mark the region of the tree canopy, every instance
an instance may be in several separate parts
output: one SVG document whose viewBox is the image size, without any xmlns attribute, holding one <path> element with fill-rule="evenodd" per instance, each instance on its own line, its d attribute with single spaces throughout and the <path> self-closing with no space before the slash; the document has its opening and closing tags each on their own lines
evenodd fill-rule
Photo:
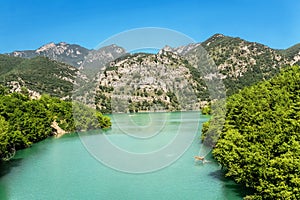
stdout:
<svg viewBox="0 0 300 200">
<path fill-rule="evenodd" d="M 19 93 L 14 93 L 8 94 L 7 90 L 4 87 L 0 86 L 0 159 L 7 160 L 12 156 L 16 150 L 28 147 L 34 143 L 42 140 L 54 134 L 54 130 L 51 126 L 52 122 L 56 121 L 61 128 L 69 132 L 100 128 L 111 127 L 110 117 L 104 116 L 99 112 L 80 103 L 73 103 L 69 101 L 64 101 L 48 95 L 43 95 L 39 100 L 31 99 L 26 95 Z M 77 115 L 74 120 L 73 114 Z"/>
<path fill-rule="evenodd" d="M 226 170 L 226 175 L 233 178 L 236 182 L 241 183 L 255 190 L 254 194 L 246 197 L 245 199 L 300 199 L 300 83 L 300 66 L 296 66 L 283 69 L 280 74 L 268 81 L 261 82 L 253 86 L 245 88 L 238 93 L 231 96 L 227 99 L 227 110 L 225 124 L 215 147 L 213 151 L 213 155 Z"/>
</svg>

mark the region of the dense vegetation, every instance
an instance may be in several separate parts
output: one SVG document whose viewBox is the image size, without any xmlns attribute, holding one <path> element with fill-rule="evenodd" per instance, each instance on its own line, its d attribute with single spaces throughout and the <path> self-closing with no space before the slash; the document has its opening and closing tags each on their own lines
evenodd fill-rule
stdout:
<svg viewBox="0 0 300 200">
<path fill-rule="evenodd" d="M 76 76 L 78 69 L 77 69 L 66 64 L 51 60 L 45 57 L 37 57 L 29 59 L 8 56 L 6 55 L 0 55 L 0 83 L 12 88 L 13 82 L 18 82 L 19 86 L 24 86 L 29 89 L 36 92 L 50 94 L 51 96 L 62 97 L 70 97 L 73 89 L 73 82 Z"/>
<path fill-rule="evenodd" d="M 226 76 L 223 81 L 227 89 L 227 96 L 237 93 L 240 90 L 247 86 L 250 86 L 264 80 L 268 80 L 269 79 L 279 72 L 280 68 L 284 67 L 291 64 L 295 56 L 299 51 L 300 44 L 285 50 L 281 50 L 273 49 L 261 44 L 254 42 L 249 42 L 239 38 L 225 36 L 220 34 L 216 34 L 204 42 L 202 44 L 216 64 L 221 73 Z"/>
<path fill-rule="evenodd" d="M 5 160 L 9 159 L 13 155 L 16 150 L 28 147 L 34 143 L 44 139 L 54 134 L 55 130 L 51 126 L 52 122 L 56 121 L 61 128 L 68 132 L 107 127 L 111 126 L 110 119 L 95 110 L 81 104 L 61 100 L 57 98 L 51 97 L 48 95 L 43 95 L 39 100 L 30 99 L 26 90 L 23 90 L 23 94 L 19 93 L 11 93 L 9 94 L 7 89 L 0 85 L 0 159 Z"/>
<path fill-rule="evenodd" d="M 287 58 L 291 60 L 296 56 L 298 55 L 300 47 L 300 46 L 299 42 L 298 44 L 294 45 L 291 47 L 287 49 L 282 50 L 280 51 L 282 55 L 283 55 Z M 298 64 L 300 64 L 300 60 L 295 63 L 296 64 L 300 65 Z"/>
<path fill-rule="evenodd" d="M 233 178 L 236 182 L 241 183 L 255 190 L 254 194 L 245 198 L 248 199 L 300 199 L 300 83 L 300 66 L 294 66 L 282 70 L 280 74 L 268 81 L 265 81 L 250 87 L 245 88 L 237 94 L 233 95 L 227 99 L 227 110 L 225 124 L 213 153 L 214 156 L 226 170 L 226 175 Z"/>
</svg>

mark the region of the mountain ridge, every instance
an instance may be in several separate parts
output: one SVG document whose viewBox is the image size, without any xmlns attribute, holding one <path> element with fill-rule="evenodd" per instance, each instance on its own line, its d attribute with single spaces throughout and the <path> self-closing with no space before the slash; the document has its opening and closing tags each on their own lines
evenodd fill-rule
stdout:
<svg viewBox="0 0 300 200">
<path fill-rule="evenodd" d="M 133 91 L 135 98 L 130 98 L 130 104 L 134 104 L 130 110 L 151 110 L 151 106 L 158 102 L 165 108 L 171 110 L 177 110 L 180 108 L 175 99 L 176 95 L 174 88 L 168 91 L 162 84 L 162 81 L 157 79 L 161 74 L 149 78 L 149 71 L 160 69 L 162 74 L 169 72 L 163 76 L 166 82 L 174 81 L 179 88 L 186 84 L 181 77 L 186 77 L 193 88 L 198 100 L 196 105 L 203 105 L 209 101 L 207 87 L 203 81 L 203 76 L 197 67 L 191 65 L 192 60 L 186 60 L 190 56 L 197 56 L 197 50 L 202 50 L 211 60 L 224 84 L 226 88 L 227 95 L 234 94 L 246 86 L 252 85 L 260 81 L 269 79 L 279 72 L 281 68 L 292 65 L 300 64 L 300 45 L 298 44 L 283 50 L 273 49 L 265 45 L 255 42 L 250 42 L 237 37 L 231 37 L 220 34 L 216 34 L 201 43 L 192 43 L 184 46 L 176 47 L 165 46 L 156 54 L 146 54 L 140 53 L 130 54 L 123 48 L 113 44 L 96 50 L 89 50 L 82 47 L 61 42 L 56 44 L 49 43 L 35 50 L 11 52 L 5 59 L 0 62 L 0 71 L 7 75 L 7 70 L 18 64 L 19 60 L 27 58 L 32 59 L 37 56 L 44 56 L 59 63 L 63 61 L 72 67 L 72 63 L 78 63 L 74 67 L 77 71 L 77 75 L 84 85 L 88 83 L 82 79 L 83 73 L 87 73 L 102 88 L 98 88 L 95 96 L 98 108 L 103 111 L 110 111 L 111 95 L 115 93 L 112 88 L 122 83 L 118 83 L 122 77 L 132 75 L 131 70 L 135 71 L 140 70 L 139 79 L 135 84 L 139 85 L 143 85 L 144 80 L 154 80 L 162 85 L 155 85 L 156 88 L 147 87 L 145 89 Z M 82 88 L 83 99 L 88 99 L 93 103 L 92 92 L 87 95 L 87 88 Z M 16 73 L 14 82 L 20 78 Z M 72 81 L 75 82 L 78 77 L 73 76 Z M 76 52 L 76 48 L 83 51 L 81 53 Z M 3 66 L 3 62 L 9 63 Z M 140 98 L 140 102 L 135 100 Z M 22 56 L 26 58 L 17 58 Z M 150 68 L 146 70 L 147 65 Z M 136 67 L 140 65 L 140 69 Z"/>
<path fill-rule="evenodd" d="M 89 57 L 93 57 L 93 53 L 94 54 L 98 55 L 102 53 L 95 53 L 97 52 L 106 51 L 103 49 L 109 48 L 113 45 L 116 49 L 113 51 L 117 51 L 118 48 L 121 48 L 124 54 L 127 51 L 123 48 L 114 44 L 98 49 L 99 50 L 85 48 L 77 44 L 69 44 L 65 42 L 53 43 L 55 42 L 50 42 L 34 50 L 23 50 L 14 51 L 10 53 L 6 53 L 4 54 L 16 57 L 30 58 L 38 56 L 45 56 L 57 61 L 66 63 L 75 67 L 82 67 L 84 61 Z M 167 50 L 177 54 L 184 55 L 187 51 L 200 45 L 211 55 L 215 47 L 219 45 L 219 46 L 225 43 L 230 46 L 236 43 L 243 43 L 253 47 L 263 48 L 271 50 L 284 57 L 290 61 L 289 65 L 300 64 L 300 43 L 294 45 L 285 49 L 275 49 L 263 44 L 256 42 L 252 42 L 236 37 L 227 36 L 220 33 L 216 33 L 207 39 L 202 42 L 188 44 L 183 46 L 177 47 L 173 47 L 165 46 L 160 50 Z M 218 67 L 221 63 L 216 58 Z M 228 52 L 226 55 L 229 56 Z"/>
<path fill-rule="evenodd" d="M 42 46 L 35 50 L 13 51 L 15 52 L 7 53 L 4 55 L 14 56 L 12 57 L 32 58 L 40 56 L 44 56 L 54 60 L 68 64 L 78 68 L 82 67 L 85 63 L 89 62 L 89 60 L 96 56 L 101 57 L 100 53 L 104 54 L 106 52 L 124 52 L 125 50 L 121 47 L 119 47 L 113 44 L 100 48 L 96 50 L 92 49 L 88 49 L 77 44 L 69 44 L 65 42 L 61 42 L 57 43 L 50 42 Z M 114 57 L 113 55 L 109 57 Z"/>
</svg>

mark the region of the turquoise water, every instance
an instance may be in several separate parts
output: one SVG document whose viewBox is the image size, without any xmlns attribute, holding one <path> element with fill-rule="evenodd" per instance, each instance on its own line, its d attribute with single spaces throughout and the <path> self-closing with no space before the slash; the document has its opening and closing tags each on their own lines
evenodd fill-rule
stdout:
<svg viewBox="0 0 300 200">
<path fill-rule="evenodd" d="M 191 144 L 179 159 L 167 166 L 159 170 L 148 173 L 142 173 L 138 174 L 122 172 L 111 168 L 101 163 L 95 155 L 91 155 L 84 145 L 77 133 L 66 135 L 58 139 L 53 138 L 49 138 L 35 145 L 28 149 L 22 150 L 17 153 L 14 159 L 7 163 L 0 165 L 1 170 L 0 185 L 0 199 L 73 199 L 123 199 L 121 200 L 150 199 L 163 200 L 170 199 L 174 200 L 191 199 L 227 199 L 231 200 L 242 199 L 241 188 L 233 182 L 224 178 L 219 165 L 208 154 L 207 159 L 212 162 L 203 164 L 194 162 L 193 156 L 198 154 L 200 148 L 199 137 L 199 128 Z M 105 137 L 117 145 L 122 149 L 126 149 L 130 152 L 143 153 L 160 149 L 171 140 L 176 132 L 175 128 L 194 120 L 194 116 L 199 116 L 201 113 L 188 113 L 183 117 L 178 113 L 171 113 L 167 114 L 159 113 L 155 115 L 160 121 L 164 120 L 163 127 L 160 131 L 161 135 L 153 136 L 153 143 L 148 145 L 144 138 L 142 144 L 138 143 L 142 140 L 127 135 L 118 133 L 129 131 L 133 132 L 137 131 L 136 136 L 142 131 L 132 124 L 126 126 L 126 120 L 131 119 L 140 126 L 144 126 L 146 131 L 148 125 L 153 123 L 153 119 L 148 119 L 147 114 L 123 115 L 117 115 L 113 119 L 118 121 L 110 130 L 106 131 Z M 207 117 L 201 115 L 199 122 L 200 124 L 207 120 Z M 96 134 L 86 134 L 82 137 L 89 138 L 93 138 Z M 192 119 L 186 116 L 193 116 Z M 157 126 L 162 124 L 155 123 Z M 194 134 L 186 132 L 185 134 Z M 109 155 L 111 152 L 105 152 Z"/>
</svg>

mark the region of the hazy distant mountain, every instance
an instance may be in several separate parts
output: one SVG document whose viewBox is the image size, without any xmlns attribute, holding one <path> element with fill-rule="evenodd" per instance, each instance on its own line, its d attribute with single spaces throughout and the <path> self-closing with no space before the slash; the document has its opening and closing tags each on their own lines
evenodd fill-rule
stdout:
<svg viewBox="0 0 300 200">
<path fill-rule="evenodd" d="M 81 65 L 84 59 L 88 54 L 90 50 L 75 44 L 68 44 L 64 42 L 61 42 L 57 44 L 51 43 L 44 45 L 36 50 L 15 51 L 15 52 L 10 53 L 7 55 L 18 57 L 27 58 L 31 58 L 39 56 L 44 56 L 57 61 L 66 63 L 73 66 L 78 67 Z"/>
<path fill-rule="evenodd" d="M 120 54 L 126 53 L 124 49 L 115 45 L 106 46 L 101 48 L 97 50 L 90 50 L 78 45 L 74 44 L 68 44 L 64 42 L 56 43 L 49 43 L 35 50 L 16 51 L 8 54 L 8 55 L 16 57 L 29 58 L 40 56 L 48 57 L 48 58 L 71 65 L 75 67 L 83 67 L 86 65 L 96 67 L 95 65 L 102 65 L 94 60 L 105 61 L 108 59 L 114 59 L 120 56 Z"/>
<path fill-rule="evenodd" d="M 102 70 L 108 62 L 112 61 L 126 54 L 126 50 L 116 45 L 112 44 L 113 45 L 106 46 L 101 48 L 97 50 L 91 50 L 85 57 L 83 62 L 80 67 L 80 69 L 85 69 L 83 68 L 97 72 L 100 70 Z"/>
</svg>

